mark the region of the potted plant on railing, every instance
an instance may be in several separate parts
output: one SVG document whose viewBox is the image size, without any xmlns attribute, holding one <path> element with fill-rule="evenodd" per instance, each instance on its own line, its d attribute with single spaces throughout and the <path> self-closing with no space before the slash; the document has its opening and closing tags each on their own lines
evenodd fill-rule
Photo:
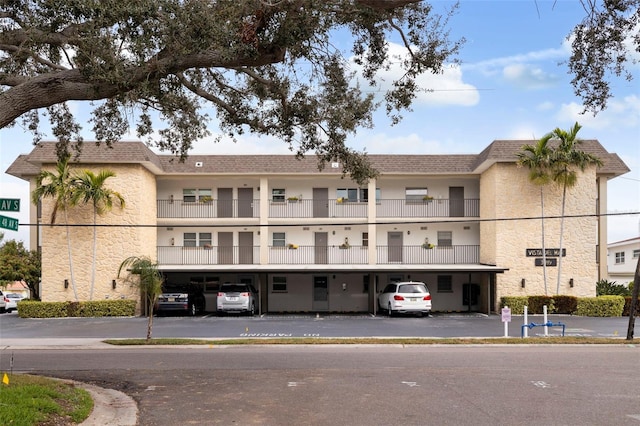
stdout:
<svg viewBox="0 0 640 426">
<path fill-rule="evenodd" d="M 214 199 L 210 196 L 203 196 L 199 198 L 199 202 L 205 204 L 211 203 L 213 200 Z"/>
<path fill-rule="evenodd" d="M 290 196 L 292 197 L 288 197 L 287 199 L 289 203 L 296 203 L 299 199 L 300 201 L 301 196 Z"/>
<path fill-rule="evenodd" d="M 341 249 L 349 249 L 351 247 L 350 245 L 347 237 L 345 237 L 344 242 L 338 247 Z"/>
<path fill-rule="evenodd" d="M 287 243 L 287 248 L 290 249 L 298 249 L 299 246 L 296 244 L 289 243 L 288 245 Z"/>
<path fill-rule="evenodd" d="M 429 244 L 428 238 L 425 238 L 425 240 L 423 244 L 422 243 L 422 248 L 425 249 L 431 249 L 435 248 L 435 245 L 430 243 Z"/>
<path fill-rule="evenodd" d="M 433 196 L 426 195 L 423 197 L 423 201 L 426 203 L 430 203 L 434 198 Z"/>
<path fill-rule="evenodd" d="M 344 203 L 345 199 L 344 197 L 340 197 L 336 199 L 336 203 L 339 204 L 340 204 Z"/>
</svg>

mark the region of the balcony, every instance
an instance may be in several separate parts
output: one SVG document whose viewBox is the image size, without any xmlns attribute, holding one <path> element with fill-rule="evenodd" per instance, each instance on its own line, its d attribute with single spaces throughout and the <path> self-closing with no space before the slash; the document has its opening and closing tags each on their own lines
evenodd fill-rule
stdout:
<svg viewBox="0 0 640 426">
<path fill-rule="evenodd" d="M 192 265 L 196 266 L 215 265 L 224 265 L 259 264 L 260 254 L 260 248 L 256 246 L 252 247 L 243 246 L 225 247 L 196 247 L 162 246 L 157 248 L 158 252 L 158 262 L 160 266 L 177 265 Z M 421 246 L 377 246 L 376 260 L 378 265 L 395 264 L 427 265 L 436 264 L 477 264 L 479 260 L 479 245 L 456 245 L 426 249 Z M 340 265 L 363 265 L 368 263 L 368 255 L 369 247 L 361 246 L 351 246 L 345 249 L 338 246 L 298 246 L 294 250 L 287 247 L 272 247 L 268 248 L 268 265 L 310 265 L 317 264 Z"/>
<path fill-rule="evenodd" d="M 480 199 L 440 199 L 426 200 L 422 202 L 409 202 L 404 199 L 381 199 L 376 201 L 376 214 L 378 218 L 436 218 L 459 217 L 479 217 L 480 213 Z M 195 202 L 185 202 L 181 200 L 157 200 L 157 218 L 193 218 L 197 219 L 220 218 L 258 218 L 260 213 L 260 200 L 213 200 L 205 203 Z M 269 201 L 269 218 L 366 218 L 368 214 L 368 202 L 352 202 L 340 199 L 324 200 L 302 199 L 298 200 Z"/>
</svg>

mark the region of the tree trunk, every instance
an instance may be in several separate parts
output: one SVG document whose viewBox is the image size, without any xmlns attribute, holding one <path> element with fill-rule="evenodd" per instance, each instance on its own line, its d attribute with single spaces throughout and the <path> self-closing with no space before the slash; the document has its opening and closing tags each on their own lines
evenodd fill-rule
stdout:
<svg viewBox="0 0 640 426">
<path fill-rule="evenodd" d="M 561 217 L 560 236 L 559 247 L 558 268 L 557 285 L 556 294 L 559 294 L 560 290 L 561 270 L 562 264 L 562 260 L 563 236 L 565 213 L 566 191 L 567 185 L 564 183 L 563 188 L 562 204 L 561 213 Z"/>
<path fill-rule="evenodd" d="M 636 268 L 634 278 L 634 284 L 631 299 L 630 305 L 629 320 L 627 336 L 626 340 L 633 340 L 634 334 L 635 317 L 636 315 L 637 303 L 640 292 L 640 258 L 639 256 Z"/>
<path fill-rule="evenodd" d="M 94 205 L 93 224 L 93 246 L 92 267 L 91 282 L 90 289 L 90 293 L 89 300 L 92 300 L 93 296 L 95 281 L 96 264 L 97 242 L 97 225 L 96 227 L 97 219 L 97 213 L 96 208 Z"/>
<path fill-rule="evenodd" d="M 73 270 L 72 253 L 70 235 L 70 229 L 68 223 L 68 218 L 67 213 L 65 208 L 64 213 L 67 243 L 68 251 L 69 263 L 70 275 L 70 279 L 72 287 L 74 293 L 74 297 L 76 302 L 78 301 L 78 297 L 75 282 L 74 274 Z"/>
</svg>

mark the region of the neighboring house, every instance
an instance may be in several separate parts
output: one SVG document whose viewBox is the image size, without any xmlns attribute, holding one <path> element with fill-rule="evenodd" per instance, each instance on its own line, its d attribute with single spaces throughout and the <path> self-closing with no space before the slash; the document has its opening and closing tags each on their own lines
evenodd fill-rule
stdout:
<svg viewBox="0 0 640 426">
<path fill-rule="evenodd" d="M 607 251 L 608 280 L 623 285 L 627 285 L 634 280 L 634 276 L 640 254 L 640 237 L 633 238 L 611 243 L 608 244 Z"/>
<path fill-rule="evenodd" d="M 220 282 L 247 282 L 259 289 L 260 312 L 377 312 L 376 295 L 391 280 L 425 281 L 431 290 L 434 311 L 497 311 L 502 296 L 545 294 L 541 250 L 540 189 L 528 180 L 528 170 L 515 165 L 522 146 L 536 141 L 508 140 L 493 142 L 478 155 L 368 155 L 381 176 L 361 187 L 343 176 L 341 164 L 331 163 L 319 171 L 314 154 L 300 160 L 288 155 L 190 155 L 184 163 L 172 155 L 158 155 L 140 142 L 118 142 L 111 148 L 86 142 L 74 168 L 109 169 L 117 174 L 106 185 L 124 196 L 127 205 L 98 218 L 98 253 L 95 298 L 140 298 L 135 289 L 115 277 L 121 261 L 130 256 L 148 256 L 157 260 L 168 284 L 174 287 L 196 287 L 204 292 L 208 310 L 213 310 Z M 607 180 L 630 171 L 617 155 L 608 153 L 597 140 L 586 140 L 580 148 L 598 156 L 604 163 L 601 168 L 589 167 L 567 193 L 560 294 L 595 296 L 595 283 L 607 274 L 606 265 L 597 262 L 606 255 L 606 217 L 597 214 L 606 210 Z M 63 215 L 59 212 L 56 226 L 48 226 L 54 201 L 45 198 L 37 209 L 31 209 L 31 223 L 38 224 L 31 234 L 31 246 L 42 245 L 42 301 L 73 300 L 72 283 L 76 285 L 79 300 L 88 299 L 92 256 L 93 219 L 90 207 L 77 207 L 67 210 L 75 278 L 71 280 Z M 552 185 L 544 187 L 548 293 L 555 294 L 556 286 L 562 188 Z M 56 160 L 54 143 L 43 143 L 16 159 L 6 173 L 28 180 L 34 190 L 35 176 L 43 169 L 53 170 Z"/>
</svg>

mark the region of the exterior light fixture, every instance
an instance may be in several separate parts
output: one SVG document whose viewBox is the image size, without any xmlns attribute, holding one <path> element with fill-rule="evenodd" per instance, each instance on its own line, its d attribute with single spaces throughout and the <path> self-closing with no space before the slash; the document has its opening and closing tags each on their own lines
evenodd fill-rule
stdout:
<svg viewBox="0 0 640 426">
<path fill-rule="evenodd" d="M 64 287 L 66 290 L 69 286 L 69 282 L 68 279 L 65 279 L 64 282 Z"/>
<path fill-rule="evenodd" d="M 521 287 L 524 288 L 525 288 L 526 282 L 524 278 L 522 278 L 521 283 Z"/>
<path fill-rule="evenodd" d="M 117 283 L 115 279 L 113 280 L 112 281 L 112 289 L 114 289 L 115 291 L 117 284 Z"/>
<path fill-rule="evenodd" d="M 573 288 L 574 286 L 574 279 L 572 278 L 570 278 L 569 283 L 570 287 Z"/>
</svg>

